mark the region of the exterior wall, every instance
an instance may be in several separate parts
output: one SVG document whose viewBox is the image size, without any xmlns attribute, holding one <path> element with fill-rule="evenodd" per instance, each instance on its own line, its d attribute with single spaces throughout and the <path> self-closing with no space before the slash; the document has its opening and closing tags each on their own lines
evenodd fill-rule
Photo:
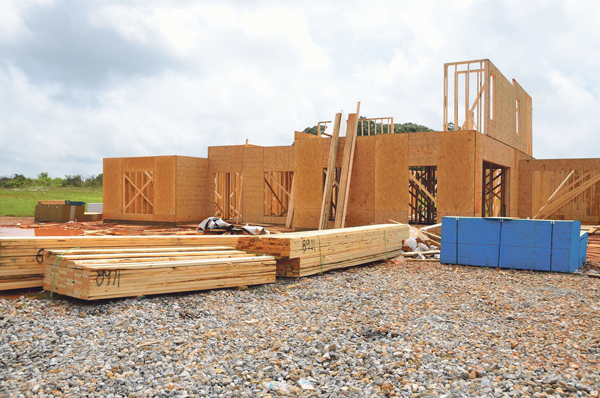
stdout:
<svg viewBox="0 0 600 398">
<path fill-rule="evenodd" d="M 143 222 L 181 222 L 202 220 L 212 213 L 212 209 L 208 212 L 205 191 L 208 175 L 208 159 L 174 156 L 159 156 L 154 157 L 110 158 L 104 159 L 103 172 L 104 177 L 103 188 L 104 203 L 103 205 L 104 219 Z M 151 200 L 153 209 L 149 214 L 125 213 L 124 192 L 124 172 L 147 172 L 153 175 L 152 189 L 153 193 Z"/>
<path fill-rule="evenodd" d="M 356 149 L 351 181 L 346 226 L 386 222 L 390 219 L 400 222 L 408 222 L 408 166 L 438 166 L 438 188 L 437 192 L 438 218 L 449 215 L 466 216 L 478 216 L 481 211 L 482 160 L 476 157 L 476 147 L 484 153 L 489 152 L 491 160 L 512 168 L 516 150 L 474 131 L 442 132 L 395 134 L 357 137 Z M 321 208 L 323 180 L 323 168 L 327 166 L 330 138 L 323 139 L 312 135 L 296 133 L 295 175 L 297 188 L 294 226 L 298 228 L 317 228 Z M 341 137 L 337 157 L 339 161 L 343 153 L 344 137 Z M 320 151 L 321 165 L 314 161 Z M 486 138 L 490 141 L 485 147 L 484 143 Z M 482 142 L 477 146 L 478 138 Z M 513 184 L 517 190 L 519 185 Z"/>
<path fill-rule="evenodd" d="M 530 159 L 520 161 L 521 174 L 519 180 L 519 189 L 521 193 L 519 200 L 519 217 L 524 218 L 531 217 L 537 213 L 547 200 L 572 171 L 576 171 L 570 181 L 590 172 L 592 177 L 600 173 L 600 159 Z M 584 223 L 600 224 L 600 181 L 592 186 L 579 196 L 566 204 L 551 215 L 550 219 L 567 220 L 578 220 Z"/>
<path fill-rule="evenodd" d="M 212 202 L 212 198 L 209 194 L 209 187 L 212 187 L 209 172 L 208 159 L 204 158 L 200 158 L 177 156 L 176 159 L 176 221 L 181 222 L 202 220 L 212 215 L 213 211 Z"/>
<path fill-rule="evenodd" d="M 519 151 L 532 156 L 532 99 L 522 87 L 513 79 L 512 83 L 489 61 L 487 61 L 488 67 L 488 76 L 494 76 L 494 94 L 492 116 L 488 123 L 487 135 L 498 140 Z M 520 113 L 519 134 L 516 134 L 516 100 L 520 100 Z"/>
<path fill-rule="evenodd" d="M 438 222 L 442 217 L 451 215 L 460 216 L 474 216 L 475 201 L 473 197 L 476 185 L 475 172 L 475 141 L 477 133 L 473 131 L 459 131 L 455 132 L 428 133 L 437 135 L 438 141 L 437 151 L 438 163 L 438 189 L 437 202 Z"/>
<path fill-rule="evenodd" d="M 146 222 L 185 222 L 198 221 L 214 214 L 215 173 L 239 173 L 243 175 L 241 210 L 244 222 L 283 224 L 286 217 L 265 216 L 264 212 L 265 178 L 264 173 L 270 171 L 294 171 L 295 198 L 295 228 L 317 228 L 321 208 L 323 184 L 323 171 L 327 166 L 331 139 L 297 132 L 294 146 L 279 147 L 235 146 L 210 147 L 208 159 L 176 156 L 104 159 L 104 219 Z M 515 217 L 522 202 L 519 196 L 519 161 L 530 157 L 490 137 L 474 131 L 453 131 L 424 133 L 390 134 L 357 137 L 346 224 L 351 226 L 394 221 L 408 223 L 408 166 L 437 166 L 438 185 L 437 189 L 438 219 L 444 216 L 481 216 L 482 196 L 482 164 L 486 161 L 510 168 L 508 215 Z M 123 212 L 123 175 L 124 171 L 148 171 L 154 174 L 154 214 L 135 214 Z M 336 167 L 341 167 L 345 137 L 341 137 L 337 155 Z"/>
</svg>

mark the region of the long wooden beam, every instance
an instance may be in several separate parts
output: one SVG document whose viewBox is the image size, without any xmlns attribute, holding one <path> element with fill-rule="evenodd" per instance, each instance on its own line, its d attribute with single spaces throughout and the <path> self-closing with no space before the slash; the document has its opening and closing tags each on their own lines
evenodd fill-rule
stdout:
<svg viewBox="0 0 600 398">
<path fill-rule="evenodd" d="M 342 172 L 340 180 L 336 214 L 334 225 L 334 228 L 344 228 L 347 211 L 350 186 L 356 141 L 357 137 L 358 119 L 360 112 L 360 102 L 358 102 L 356 114 L 349 114 L 345 144 L 344 149 L 342 168 Z"/>
<path fill-rule="evenodd" d="M 333 134 L 332 140 L 330 148 L 328 167 L 325 184 L 325 189 L 323 195 L 319 224 L 319 230 L 327 229 L 327 225 L 331 209 L 331 202 L 333 187 L 333 182 L 335 174 L 335 166 L 338 146 L 339 144 L 339 137 L 342 113 L 338 113 L 335 118 Z"/>
</svg>

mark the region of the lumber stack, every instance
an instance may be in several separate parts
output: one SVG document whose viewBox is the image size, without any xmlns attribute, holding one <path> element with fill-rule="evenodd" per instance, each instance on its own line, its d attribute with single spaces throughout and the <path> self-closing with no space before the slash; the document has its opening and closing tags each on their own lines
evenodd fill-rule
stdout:
<svg viewBox="0 0 600 398">
<path fill-rule="evenodd" d="M 402 224 L 385 224 L 377 225 L 327 230 L 287 233 L 274 236 L 241 236 L 236 249 L 277 257 L 277 276 L 286 277 L 301 277 L 337 269 L 393 258 L 402 252 L 402 242 L 409 237 L 409 226 Z"/>
<path fill-rule="evenodd" d="M 207 236 L 197 235 L 191 236 L 173 235 L 171 236 L 84 236 L 62 237 L 22 237 L 0 238 L 0 291 L 4 290 L 35 287 L 41 287 L 43 283 L 44 272 L 43 253 L 49 250 L 66 250 L 76 248 L 92 249 L 123 248 L 154 248 L 179 246 L 185 247 L 219 246 L 236 247 L 238 236 Z"/>
<path fill-rule="evenodd" d="M 81 299 L 91 300 L 210 289 L 271 283 L 275 283 L 275 257 L 250 255 L 244 252 L 226 247 L 197 247 L 184 249 L 180 247 L 166 248 L 152 250 L 139 249 L 117 250 L 89 250 L 52 251 L 45 255 L 44 263 L 45 273 L 43 285 L 45 290 Z"/>
</svg>

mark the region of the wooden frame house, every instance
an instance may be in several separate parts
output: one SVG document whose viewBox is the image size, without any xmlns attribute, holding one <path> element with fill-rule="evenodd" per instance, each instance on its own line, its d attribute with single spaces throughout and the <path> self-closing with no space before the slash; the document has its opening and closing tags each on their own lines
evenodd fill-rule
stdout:
<svg viewBox="0 0 600 398">
<path fill-rule="evenodd" d="M 556 160 L 536 161 L 532 156 L 532 99 L 514 79 L 510 82 L 488 59 L 444 64 L 443 131 L 393 134 L 393 118 L 358 119 L 358 112 L 337 123 L 348 127 L 346 135 L 338 138 L 320 129 L 329 122 L 319 122 L 319 136 L 296 132 L 293 146 L 264 147 L 247 145 L 209 147 L 207 159 L 176 156 L 104 159 L 104 219 L 139 222 L 165 222 L 172 223 L 198 221 L 212 215 L 245 223 L 289 224 L 296 228 L 312 228 L 340 226 L 335 222 L 336 213 L 345 214 L 342 225 L 353 226 L 393 221 L 427 224 L 439 222 L 443 216 L 463 216 L 558 217 L 598 222 L 600 183 L 600 160 Z M 345 151 L 345 144 L 354 142 L 351 150 Z M 322 212 L 327 201 L 328 212 Z M 357 130 L 357 138 L 349 133 Z"/>
</svg>

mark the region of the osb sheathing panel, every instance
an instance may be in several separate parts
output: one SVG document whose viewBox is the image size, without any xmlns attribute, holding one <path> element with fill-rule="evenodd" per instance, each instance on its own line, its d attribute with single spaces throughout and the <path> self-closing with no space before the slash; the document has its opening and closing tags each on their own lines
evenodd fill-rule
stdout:
<svg viewBox="0 0 600 398">
<path fill-rule="evenodd" d="M 105 158 L 103 161 L 103 213 L 105 219 L 118 219 L 121 213 L 122 189 L 121 165 L 122 159 L 120 158 Z"/>
<path fill-rule="evenodd" d="M 494 75 L 494 94 L 492 115 L 493 119 L 489 120 L 487 135 L 507 144 L 508 145 L 525 153 L 531 155 L 532 119 L 532 113 L 531 98 L 519 84 L 514 80 L 511 82 L 488 60 L 488 72 L 490 76 Z M 521 104 L 520 117 L 520 133 L 516 135 L 516 100 L 519 99 Z"/>
<path fill-rule="evenodd" d="M 408 175 L 408 160 L 409 134 L 387 134 L 375 136 L 375 183 L 374 192 L 375 196 L 374 205 L 374 223 L 387 223 L 389 219 L 404 223 L 408 223 L 408 191 L 407 187 Z"/>
<path fill-rule="evenodd" d="M 176 161 L 177 173 L 176 171 L 177 186 L 176 196 L 177 200 L 176 213 L 176 222 L 196 221 L 200 221 L 212 215 L 213 211 L 211 191 L 212 186 L 210 182 L 209 174 L 208 159 L 191 157 L 177 156 Z"/>
<path fill-rule="evenodd" d="M 126 158 L 121 158 L 121 166 L 123 172 L 138 171 L 154 171 L 156 157 L 128 157 Z"/>
<path fill-rule="evenodd" d="M 176 175 L 175 156 L 155 157 L 154 182 L 154 208 L 153 221 L 176 222 Z"/>
<path fill-rule="evenodd" d="M 210 171 L 211 174 L 228 172 L 233 173 L 241 173 L 243 165 L 242 164 L 245 145 L 233 146 L 209 147 L 208 150 L 208 155 Z"/>
<path fill-rule="evenodd" d="M 245 222 L 258 222 L 262 220 L 264 209 L 263 201 L 264 195 L 264 148 L 260 147 L 247 147 L 242 151 L 243 161 L 243 185 L 242 206 L 241 211 Z"/>
<path fill-rule="evenodd" d="M 433 166 L 437 165 L 438 157 L 438 132 L 427 132 L 425 133 L 415 133 L 401 134 L 407 137 L 408 141 L 408 162 L 409 166 Z"/>
<path fill-rule="evenodd" d="M 515 97 L 520 101 L 519 124 L 519 133 L 513 135 L 514 144 L 511 146 L 529 155 L 532 155 L 532 99 L 525 90 L 521 87 L 517 81 L 513 79 L 513 84 L 515 92 Z M 515 114 L 515 124 L 516 122 L 516 112 Z M 515 103 L 515 111 L 516 109 L 516 101 Z"/>
<path fill-rule="evenodd" d="M 294 226 L 301 228 L 317 228 L 318 224 L 321 205 L 323 185 L 323 163 L 314 160 L 322 158 L 323 144 L 321 138 L 308 134 L 296 133 L 295 148 L 295 167 L 294 171 L 295 197 L 295 205 Z"/>
<path fill-rule="evenodd" d="M 475 178 L 475 142 L 477 131 L 458 131 L 456 132 L 445 132 L 437 133 L 439 141 L 438 154 L 438 189 L 437 193 L 438 219 L 447 216 L 473 216 L 475 209 L 474 201 Z"/>
<path fill-rule="evenodd" d="M 346 222 L 346 226 L 366 225 L 374 222 L 375 212 L 375 150 L 376 136 L 361 136 L 356 139 L 353 167 L 350 184 L 350 189 Z"/>
<path fill-rule="evenodd" d="M 574 178 L 578 178 L 591 170 L 593 175 L 600 173 L 600 159 L 541 159 L 539 160 L 524 160 L 520 162 L 520 174 L 519 187 L 520 191 L 519 212 L 520 217 L 530 217 L 537 213 L 541 207 L 569 174 L 573 170 L 575 170 Z M 587 223 L 600 224 L 600 183 L 597 183 L 578 197 L 571 201 L 551 215 L 550 219 L 578 220 Z"/>
</svg>

